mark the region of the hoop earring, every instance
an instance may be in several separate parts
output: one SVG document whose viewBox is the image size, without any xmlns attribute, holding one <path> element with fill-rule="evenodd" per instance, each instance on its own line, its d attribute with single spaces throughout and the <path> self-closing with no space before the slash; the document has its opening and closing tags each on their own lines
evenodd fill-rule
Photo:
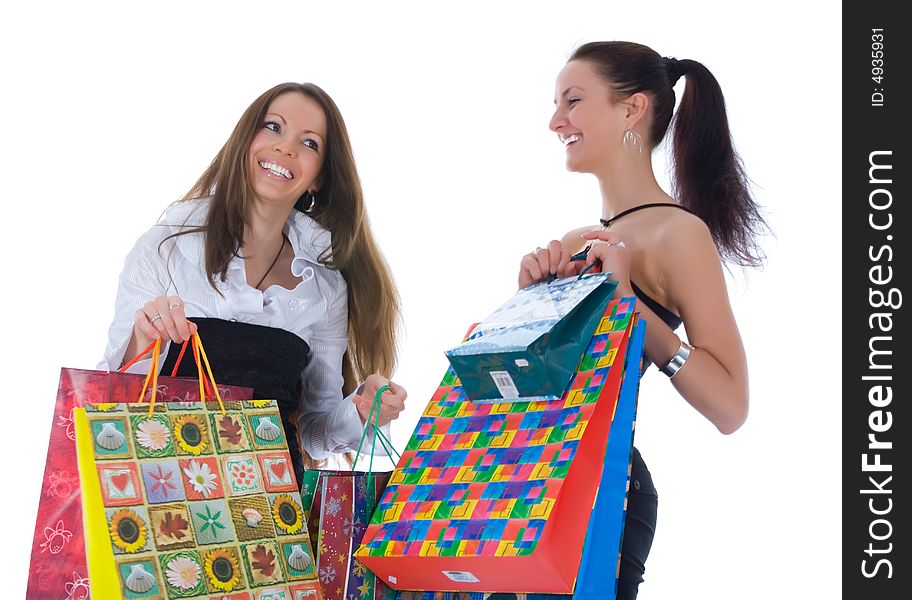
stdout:
<svg viewBox="0 0 912 600">
<path fill-rule="evenodd" d="M 310 190 L 306 190 L 299 198 L 295 205 L 295 208 L 302 212 L 309 212 L 313 207 L 316 201 L 316 197 L 314 193 Z"/>
<path fill-rule="evenodd" d="M 629 124 L 627 124 L 623 137 L 623 146 L 626 153 L 636 162 L 641 157 L 643 145 L 642 138 L 638 133 L 630 128 Z"/>
</svg>

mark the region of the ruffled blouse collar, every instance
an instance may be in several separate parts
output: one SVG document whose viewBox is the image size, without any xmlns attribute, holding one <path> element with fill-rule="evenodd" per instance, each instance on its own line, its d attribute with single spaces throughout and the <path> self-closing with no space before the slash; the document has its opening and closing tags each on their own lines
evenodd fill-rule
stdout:
<svg viewBox="0 0 912 600">
<path fill-rule="evenodd" d="M 323 266 L 319 258 L 324 255 L 326 259 L 331 258 L 331 233 L 302 211 L 293 208 L 283 229 L 295 253 L 291 267 L 292 274 L 305 280 L 310 279 L 313 275 L 313 266 Z M 178 233 L 205 224 L 210 199 L 199 199 L 172 204 L 163 214 L 158 224 L 169 227 L 172 233 Z M 200 232 L 194 234 L 180 235 L 174 238 L 178 250 L 186 257 L 202 267 L 205 263 L 205 249 Z M 246 284 L 245 271 L 242 258 L 236 257 L 228 264 L 228 280 Z"/>
</svg>

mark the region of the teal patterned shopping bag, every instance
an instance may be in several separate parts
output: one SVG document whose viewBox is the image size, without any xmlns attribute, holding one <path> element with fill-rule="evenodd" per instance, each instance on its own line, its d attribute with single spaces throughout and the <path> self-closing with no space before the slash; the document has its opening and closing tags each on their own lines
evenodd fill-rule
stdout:
<svg viewBox="0 0 912 600">
<path fill-rule="evenodd" d="M 618 284 L 605 273 L 598 273 L 540 282 L 522 289 L 478 325 L 467 340 L 445 352 L 453 370 L 459 378 L 465 395 L 474 402 L 508 402 L 551 401 L 560 399 L 572 377 L 607 304 Z"/>
</svg>

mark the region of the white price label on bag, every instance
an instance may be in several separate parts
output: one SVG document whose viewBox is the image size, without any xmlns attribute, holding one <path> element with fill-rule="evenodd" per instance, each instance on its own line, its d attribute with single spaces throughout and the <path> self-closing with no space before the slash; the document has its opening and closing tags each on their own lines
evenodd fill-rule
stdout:
<svg viewBox="0 0 912 600">
<path fill-rule="evenodd" d="M 454 571 L 442 571 L 443 574 L 451 580 L 455 582 L 466 583 L 473 583 L 481 581 L 470 572 Z"/>
<path fill-rule="evenodd" d="M 491 371 L 490 374 L 494 382 L 502 397 L 506 399 L 519 397 L 519 393 L 510 374 L 506 371 Z"/>
</svg>

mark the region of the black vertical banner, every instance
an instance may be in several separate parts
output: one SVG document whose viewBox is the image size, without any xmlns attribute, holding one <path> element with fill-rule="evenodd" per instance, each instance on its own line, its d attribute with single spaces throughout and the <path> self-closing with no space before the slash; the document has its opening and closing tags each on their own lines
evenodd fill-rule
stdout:
<svg viewBox="0 0 912 600">
<path fill-rule="evenodd" d="M 912 535 L 909 517 L 912 507 L 907 490 L 912 486 L 912 435 L 909 380 L 912 368 L 906 348 L 912 340 L 908 316 L 910 256 L 908 240 L 912 227 L 908 209 L 912 171 L 909 156 L 912 109 L 907 78 L 912 61 L 909 49 L 910 23 L 899 15 L 899 2 L 867 2 L 855 0 L 843 3 L 842 122 L 843 308 L 842 399 L 843 431 L 843 540 L 842 555 L 843 597 L 887 600 L 912 598 Z"/>
</svg>

